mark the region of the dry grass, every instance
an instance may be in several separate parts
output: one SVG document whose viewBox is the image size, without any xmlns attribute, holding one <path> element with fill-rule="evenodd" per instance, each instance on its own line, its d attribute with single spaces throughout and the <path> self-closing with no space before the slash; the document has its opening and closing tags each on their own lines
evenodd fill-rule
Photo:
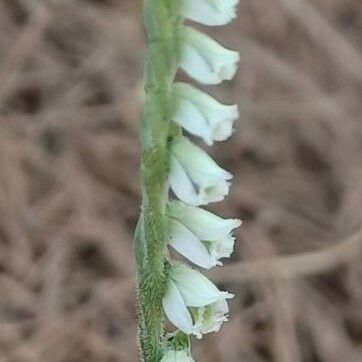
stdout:
<svg viewBox="0 0 362 362">
<path fill-rule="evenodd" d="M 137 360 L 136 331 L 134 313 L 134 266 L 132 252 L 132 234 L 139 207 L 137 128 L 142 99 L 142 68 L 144 45 L 139 0 L 0 0 L 0 362 L 124 362 Z M 235 174 L 232 195 L 226 202 L 212 207 L 224 216 L 238 216 L 244 219 L 234 257 L 225 268 L 211 272 L 218 284 L 238 293 L 232 304 L 231 319 L 217 336 L 208 336 L 195 344 L 195 354 L 199 362 L 358 362 L 362 360 L 362 217 L 362 48 L 362 4 L 360 0 L 242 0 L 239 21 L 226 28 L 211 31 L 216 37 L 241 52 L 242 62 L 237 78 L 232 82 L 210 90 L 224 100 L 236 99 L 240 106 L 242 117 L 233 141 L 214 147 L 215 157 Z"/>
</svg>

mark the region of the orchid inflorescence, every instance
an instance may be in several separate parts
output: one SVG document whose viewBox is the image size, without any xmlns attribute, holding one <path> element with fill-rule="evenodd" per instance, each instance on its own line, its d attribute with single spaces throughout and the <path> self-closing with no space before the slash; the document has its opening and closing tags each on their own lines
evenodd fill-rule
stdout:
<svg viewBox="0 0 362 362">
<path fill-rule="evenodd" d="M 171 148 L 171 166 L 169 179 L 171 188 L 180 201 L 171 201 L 168 206 L 168 214 L 170 218 L 170 244 L 175 250 L 197 266 L 207 269 L 217 265 L 222 265 L 220 259 L 231 256 L 235 240 L 231 234 L 232 230 L 240 225 L 240 221 L 236 219 L 225 220 L 209 212 L 198 207 L 212 202 L 221 201 L 228 193 L 232 175 L 220 167 L 201 149 L 184 136 L 174 139 Z M 228 306 L 226 299 L 231 298 L 232 294 L 218 290 L 216 286 L 198 271 L 178 262 L 170 262 L 169 278 L 166 295 L 163 299 L 164 311 L 171 322 L 183 333 L 201 338 L 204 333 L 217 332 L 223 322 L 227 320 Z M 208 145 L 227 139 L 232 134 L 233 122 L 239 117 L 236 105 L 227 106 L 220 103 L 210 96 L 188 84 L 178 83 L 173 85 L 176 102 L 174 121 L 191 134 L 200 137 Z M 234 76 L 239 58 L 238 53 L 224 48 L 211 38 L 189 27 L 185 27 L 183 33 L 180 66 L 188 75 L 203 84 L 217 84 Z M 237 1 L 213 0 L 189 0 L 184 2 L 183 12 L 185 17 L 206 25 L 222 25 L 228 23 L 235 15 L 235 8 Z M 162 361 L 183 361 L 192 360 L 185 350 L 171 352 L 168 350 Z"/>
<path fill-rule="evenodd" d="M 165 205 L 168 244 L 182 256 L 195 266 L 206 269 L 222 265 L 221 259 L 231 256 L 234 245 L 233 230 L 242 224 L 239 219 L 224 219 L 200 207 L 210 203 L 223 200 L 229 191 L 232 175 L 219 166 L 205 151 L 191 141 L 180 130 L 184 129 L 188 134 L 201 138 L 207 145 L 211 145 L 216 141 L 224 141 L 232 135 L 234 121 L 239 117 L 237 105 L 223 105 L 209 95 L 188 84 L 171 81 L 165 94 L 172 100 L 171 121 L 167 138 L 168 166 L 168 185 L 177 199 L 167 199 Z M 165 285 L 161 303 L 165 314 L 177 330 L 164 338 L 162 345 L 162 362 L 176 361 L 181 362 L 193 361 L 190 352 L 189 336 L 193 335 L 201 339 L 203 334 L 218 331 L 223 323 L 228 317 L 228 309 L 227 299 L 232 298 L 232 294 L 220 290 L 198 270 L 180 261 L 172 260 L 167 252 L 164 257 Z M 177 0 L 181 4 L 179 8 L 178 47 L 177 66 L 198 82 L 207 85 L 216 84 L 232 79 L 236 72 L 239 59 L 238 53 L 225 48 L 208 36 L 184 24 L 185 19 L 209 26 L 225 25 L 235 18 L 238 0 Z M 143 335 L 148 336 L 142 329 L 147 321 L 147 309 L 140 311 L 141 345 Z M 150 215 L 149 225 L 144 221 L 143 231 L 147 240 L 147 227 L 155 229 Z M 148 299 L 151 290 L 144 295 L 140 294 L 140 298 Z"/>
</svg>

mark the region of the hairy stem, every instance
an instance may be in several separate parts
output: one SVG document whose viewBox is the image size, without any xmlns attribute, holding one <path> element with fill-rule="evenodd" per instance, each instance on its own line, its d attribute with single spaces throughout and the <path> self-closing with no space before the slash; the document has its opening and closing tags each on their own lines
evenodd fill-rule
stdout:
<svg viewBox="0 0 362 362">
<path fill-rule="evenodd" d="M 180 18 L 179 13 L 179 0 L 144 0 L 144 17 L 148 46 L 148 51 L 145 68 L 145 87 L 146 97 L 141 126 L 141 145 L 142 149 L 141 172 L 143 188 L 142 193 L 142 214 L 136 231 L 135 244 L 136 257 L 138 268 L 138 315 L 140 346 L 143 359 L 147 362 L 159 362 L 162 358 L 162 344 L 163 324 L 162 301 L 165 291 L 167 274 L 164 263 L 168 238 L 168 230 L 165 212 L 168 199 L 168 182 L 169 160 L 168 141 L 174 104 L 171 88 L 178 60 Z"/>
</svg>

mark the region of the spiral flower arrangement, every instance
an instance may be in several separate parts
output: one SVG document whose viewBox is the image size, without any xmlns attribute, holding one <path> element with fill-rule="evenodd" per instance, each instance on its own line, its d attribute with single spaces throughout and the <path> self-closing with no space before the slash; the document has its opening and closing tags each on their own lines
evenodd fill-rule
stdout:
<svg viewBox="0 0 362 362">
<path fill-rule="evenodd" d="M 228 195 L 232 175 L 221 167 L 202 149 L 191 141 L 184 133 L 200 138 L 208 145 L 225 140 L 231 136 L 234 122 L 239 117 L 237 105 L 223 105 L 209 95 L 189 84 L 173 81 L 179 67 L 197 82 L 207 85 L 214 85 L 233 78 L 237 69 L 239 54 L 223 47 L 212 38 L 184 24 L 185 19 L 209 26 L 219 26 L 229 23 L 236 15 L 237 0 L 145 0 L 145 25 L 149 49 L 145 71 L 145 85 L 146 99 L 141 128 L 143 197 L 141 214 L 135 236 L 135 248 L 138 270 L 138 317 L 141 355 L 146 362 L 193 361 L 190 351 L 190 335 L 201 339 L 203 334 L 218 331 L 228 316 L 228 299 L 234 295 L 218 289 L 198 268 L 207 269 L 222 264 L 221 259 L 231 256 L 234 245 L 232 231 L 240 225 L 242 221 L 235 219 L 223 219 L 200 207 L 223 199 Z M 176 329 L 173 333 L 164 333 L 164 314 Z M 170 247 L 190 263 L 172 259 L 169 251 Z"/>
</svg>

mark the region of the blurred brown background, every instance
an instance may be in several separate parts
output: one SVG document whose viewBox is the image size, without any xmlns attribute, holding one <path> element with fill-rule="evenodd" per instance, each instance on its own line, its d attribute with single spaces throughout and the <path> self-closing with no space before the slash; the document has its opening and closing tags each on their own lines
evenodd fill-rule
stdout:
<svg viewBox="0 0 362 362">
<path fill-rule="evenodd" d="M 132 250 L 132 234 L 139 209 L 138 150 L 137 131 L 142 99 L 142 67 L 145 48 L 141 17 L 141 0 L 0 0 L 0 362 L 137 362 L 134 278 L 135 271 Z M 233 257 L 224 268 L 213 271 L 212 276 L 220 286 L 238 294 L 231 302 L 231 319 L 217 336 L 211 335 L 194 344 L 195 359 L 200 362 L 362 362 L 362 265 L 361 261 L 362 187 L 362 0 L 241 0 L 239 19 L 228 27 L 206 30 L 231 48 L 240 50 L 242 62 L 237 77 L 231 83 L 206 89 L 225 102 L 236 102 L 240 105 L 241 119 L 232 141 L 214 146 L 211 152 L 222 165 L 235 174 L 231 197 L 211 208 L 226 217 L 237 216 L 244 220 Z"/>
</svg>

